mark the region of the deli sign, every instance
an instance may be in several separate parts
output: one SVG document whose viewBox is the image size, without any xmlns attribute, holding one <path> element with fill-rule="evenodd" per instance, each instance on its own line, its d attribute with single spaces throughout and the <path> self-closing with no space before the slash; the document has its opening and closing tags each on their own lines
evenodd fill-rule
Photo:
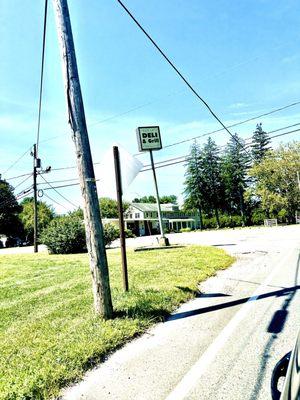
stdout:
<svg viewBox="0 0 300 400">
<path fill-rule="evenodd" d="M 151 126 L 149 127 L 138 127 L 136 131 L 137 132 L 137 136 L 139 151 L 159 150 L 162 148 L 162 144 L 161 139 L 159 126 Z"/>
</svg>

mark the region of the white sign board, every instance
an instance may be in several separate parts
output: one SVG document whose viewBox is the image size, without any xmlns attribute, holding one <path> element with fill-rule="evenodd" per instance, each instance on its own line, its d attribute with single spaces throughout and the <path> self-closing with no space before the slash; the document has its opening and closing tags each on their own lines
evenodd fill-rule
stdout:
<svg viewBox="0 0 300 400">
<path fill-rule="evenodd" d="M 138 127 L 136 133 L 137 131 L 137 136 L 139 151 L 159 150 L 162 148 L 162 144 L 161 139 L 159 126 L 152 126 L 150 127 Z"/>
</svg>

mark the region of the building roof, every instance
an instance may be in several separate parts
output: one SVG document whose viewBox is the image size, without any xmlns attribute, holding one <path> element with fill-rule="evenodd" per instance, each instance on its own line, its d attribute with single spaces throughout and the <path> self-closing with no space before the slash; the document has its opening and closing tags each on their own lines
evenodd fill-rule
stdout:
<svg viewBox="0 0 300 400">
<path fill-rule="evenodd" d="M 130 205 L 135 208 L 143 212 L 153 212 L 157 211 L 157 207 L 156 203 L 131 203 Z M 178 206 L 174 204 L 170 203 L 166 204 L 161 204 L 161 210 L 164 212 L 173 210 L 173 208 L 177 208 Z"/>
</svg>

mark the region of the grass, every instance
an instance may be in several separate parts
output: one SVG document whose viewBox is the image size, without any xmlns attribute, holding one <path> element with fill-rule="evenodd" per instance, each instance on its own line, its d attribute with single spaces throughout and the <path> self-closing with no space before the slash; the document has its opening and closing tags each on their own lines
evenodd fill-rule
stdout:
<svg viewBox="0 0 300 400">
<path fill-rule="evenodd" d="M 208 247 L 191 246 L 177 249 L 136 253 L 128 250 L 130 292 L 126 294 L 122 291 L 121 278 L 120 255 L 118 250 L 108 251 L 113 302 L 116 316 L 113 320 L 104 321 L 94 315 L 92 307 L 91 278 L 86 254 L 74 255 L 0 255 L 0 400 L 50 399 L 58 395 L 60 389 L 68 383 L 80 378 L 86 370 L 104 359 L 107 354 L 138 334 L 142 333 L 152 324 L 162 319 L 181 303 L 195 296 L 198 283 L 212 275 L 218 270 L 228 267 L 234 260 L 222 250 Z"/>
</svg>

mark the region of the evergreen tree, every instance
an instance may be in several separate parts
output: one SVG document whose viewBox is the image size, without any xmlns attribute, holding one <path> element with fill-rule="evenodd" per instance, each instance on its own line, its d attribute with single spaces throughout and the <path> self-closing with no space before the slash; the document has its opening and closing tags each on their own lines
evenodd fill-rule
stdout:
<svg viewBox="0 0 300 400">
<path fill-rule="evenodd" d="M 231 213 L 238 211 L 241 215 L 245 225 L 245 210 L 244 193 L 246 189 L 248 181 L 247 173 L 249 166 L 249 156 L 244 149 L 244 141 L 235 134 L 231 137 L 227 145 L 222 165 L 222 175 L 225 186 L 225 193 L 228 209 Z"/>
<path fill-rule="evenodd" d="M 185 176 L 186 178 L 184 183 L 185 187 L 184 192 L 185 198 L 185 202 L 186 206 L 190 209 L 197 209 L 199 213 L 200 223 L 200 229 L 202 230 L 203 225 L 202 220 L 202 212 L 204 200 L 204 190 L 202 170 L 202 152 L 197 142 L 194 142 L 191 147 L 190 154 L 188 160 L 186 164 L 186 169 Z"/>
<path fill-rule="evenodd" d="M 205 202 L 210 210 L 214 210 L 217 222 L 218 229 L 220 226 L 219 214 L 218 210 L 220 206 L 222 199 L 222 189 L 223 187 L 221 175 L 221 160 L 219 155 L 219 151 L 218 147 L 214 141 L 209 137 L 206 143 L 203 148 L 201 162 L 201 167 L 203 183 L 204 193 Z"/>
<path fill-rule="evenodd" d="M 272 148 L 269 145 L 271 141 L 268 134 L 262 129 L 262 124 L 260 123 L 256 125 L 256 129 L 253 134 L 251 147 L 252 147 L 251 151 L 254 164 L 259 163 L 265 156 L 267 151 L 268 151 Z"/>
</svg>

